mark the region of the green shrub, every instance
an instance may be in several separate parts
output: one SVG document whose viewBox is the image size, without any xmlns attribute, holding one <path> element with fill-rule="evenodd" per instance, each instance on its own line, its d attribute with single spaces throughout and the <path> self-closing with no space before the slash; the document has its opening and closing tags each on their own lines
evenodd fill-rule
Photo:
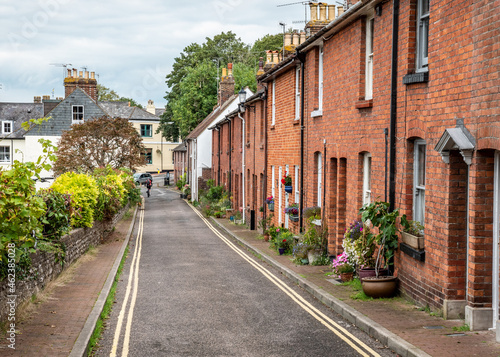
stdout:
<svg viewBox="0 0 500 357">
<path fill-rule="evenodd" d="M 99 192 L 96 209 L 95 208 L 94 218 L 98 220 L 110 219 L 124 206 L 128 199 L 127 198 L 126 190 L 123 184 L 121 176 L 109 166 L 107 167 L 94 170 L 93 175 L 96 181 Z"/>
<path fill-rule="evenodd" d="M 11 170 L 5 171 L 0 171 L 0 258 L 4 263 L 8 263 L 9 253 L 9 249 L 14 251 L 10 258 L 15 259 L 17 263 L 21 256 L 27 252 L 34 252 L 35 239 L 33 233 L 37 236 L 41 236 L 42 226 L 40 219 L 44 214 L 46 206 L 42 197 L 36 195 L 35 184 L 31 177 L 36 174 L 37 166 L 33 162 L 22 163 L 15 161 Z"/>
<path fill-rule="evenodd" d="M 62 193 L 70 193 L 72 196 L 74 211 L 71 218 L 71 225 L 74 227 L 91 227 L 94 220 L 94 210 L 97 204 L 97 200 L 99 193 L 96 182 L 93 178 L 84 174 L 77 174 L 73 172 L 67 172 L 58 177 L 52 185 L 51 187 L 56 191 Z"/>
<path fill-rule="evenodd" d="M 43 198 L 46 208 L 45 214 L 41 218 L 43 226 L 43 240 L 50 241 L 59 240 L 62 236 L 70 231 L 71 227 L 70 221 L 73 209 L 71 205 L 72 200 L 70 194 L 65 194 L 57 192 L 52 189 L 43 189 L 39 191 L 39 195 Z"/>
<path fill-rule="evenodd" d="M 123 185 L 126 191 L 127 196 L 125 201 L 130 202 L 130 205 L 134 206 L 141 202 L 141 197 L 140 188 L 136 187 L 132 172 L 127 168 L 120 168 L 120 176 L 122 180 Z M 122 203 L 125 205 L 127 202 Z"/>
</svg>

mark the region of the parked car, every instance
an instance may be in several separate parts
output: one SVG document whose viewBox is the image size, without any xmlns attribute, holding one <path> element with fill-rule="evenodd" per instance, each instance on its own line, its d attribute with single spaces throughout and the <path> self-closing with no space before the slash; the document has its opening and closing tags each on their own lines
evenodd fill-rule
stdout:
<svg viewBox="0 0 500 357">
<path fill-rule="evenodd" d="M 153 180 L 151 174 L 147 173 L 136 173 L 133 175 L 136 185 L 144 185 L 147 181 L 149 179 Z"/>
</svg>

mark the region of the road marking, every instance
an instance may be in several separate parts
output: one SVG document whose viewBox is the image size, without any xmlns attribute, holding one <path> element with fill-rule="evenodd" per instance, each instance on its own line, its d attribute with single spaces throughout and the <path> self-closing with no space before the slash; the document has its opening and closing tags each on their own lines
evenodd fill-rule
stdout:
<svg viewBox="0 0 500 357">
<path fill-rule="evenodd" d="M 196 213 L 215 234 L 231 248 L 245 260 L 273 283 L 284 292 L 295 302 L 317 320 L 354 349 L 362 356 L 367 357 L 380 357 L 380 355 L 352 334 L 346 329 L 321 312 L 308 302 L 301 296 L 273 275 L 269 270 L 257 263 L 252 259 L 242 250 L 217 230 L 213 226 L 198 210 L 191 206 Z"/>
<path fill-rule="evenodd" d="M 136 300 L 138 287 L 138 278 L 139 264 L 142 248 L 142 240 L 144 220 L 144 210 L 141 211 L 135 248 L 125 295 L 119 315 L 114 337 L 112 348 L 110 353 L 110 357 L 116 357 L 121 332 L 126 309 L 129 299 L 132 290 L 132 298 L 127 317 L 126 329 L 124 339 L 124 344 L 121 356 L 127 356 L 129 351 L 130 329 L 132 322 L 133 312 Z"/>
</svg>

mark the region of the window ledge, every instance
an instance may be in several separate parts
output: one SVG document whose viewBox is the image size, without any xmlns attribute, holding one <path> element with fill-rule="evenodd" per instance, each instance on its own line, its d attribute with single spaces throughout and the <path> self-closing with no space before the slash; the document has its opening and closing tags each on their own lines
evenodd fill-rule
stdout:
<svg viewBox="0 0 500 357">
<path fill-rule="evenodd" d="M 312 118 L 321 117 L 322 115 L 322 110 L 315 110 L 311 112 L 311 116 Z"/>
<path fill-rule="evenodd" d="M 427 71 L 425 72 L 420 72 L 408 74 L 407 75 L 403 77 L 403 84 L 409 85 L 408 84 L 420 83 L 424 83 L 428 82 L 429 78 L 429 72 Z"/>
<path fill-rule="evenodd" d="M 370 100 L 360 100 L 356 102 L 355 106 L 357 109 L 372 108 L 373 106 L 373 99 L 368 99 Z"/>
<path fill-rule="evenodd" d="M 419 261 L 424 262 L 425 260 L 425 250 L 417 250 L 404 243 L 400 243 L 400 248 L 402 252 Z"/>
<path fill-rule="evenodd" d="M 270 126 L 270 130 L 275 130 L 275 125 L 274 124 Z"/>
<path fill-rule="evenodd" d="M 293 125 L 299 125 L 300 124 L 300 120 L 299 119 L 295 119 L 293 122 Z"/>
</svg>

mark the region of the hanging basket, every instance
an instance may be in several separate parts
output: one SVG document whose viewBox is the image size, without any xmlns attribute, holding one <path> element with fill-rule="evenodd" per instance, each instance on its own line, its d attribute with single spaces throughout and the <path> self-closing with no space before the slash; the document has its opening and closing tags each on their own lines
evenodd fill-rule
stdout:
<svg viewBox="0 0 500 357">
<path fill-rule="evenodd" d="M 297 215 L 289 215 L 289 219 L 293 222 L 298 222 L 299 220 L 299 216 Z"/>
<path fill-rule="evenodd" d="M 273 212 L 274 210 L 274 203 L 269 203 L 268 206 L 269 211 Z"/>
<path fill-rule="evenodd" d="M 285 192 L 290 193 L 294 192 L 293 191 L 293 186 L 289 185 L 290 186 L 286 185 L 285 186 Z"/>
</svg>

